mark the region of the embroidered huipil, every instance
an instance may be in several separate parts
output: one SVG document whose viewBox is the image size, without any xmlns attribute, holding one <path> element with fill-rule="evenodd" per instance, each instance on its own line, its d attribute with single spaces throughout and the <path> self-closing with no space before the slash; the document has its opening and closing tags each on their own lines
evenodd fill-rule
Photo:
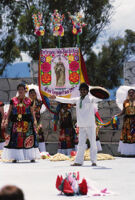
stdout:
<svg viewBox="0 0 135 200">
<path fill-rule="evenodd" d="M 30 109 L 31 105 L 31 101 L 30 99 L 26 97 L 20 102 L 21 101 L 17 98 L 19 97 L 13 97 L 10 101 L 11 106 L 12 104 L 12 110 L 9 118 L 9 122 L 7 132 L 8 133 L 10 138 L 9 142 L 5 147 L 5 148 L 16 149 L 25 149 L 34 148 L 38 147 L 36 136 L 36 133 L 34 127 L 33 128 L 32 115 Z"/>
</svg>

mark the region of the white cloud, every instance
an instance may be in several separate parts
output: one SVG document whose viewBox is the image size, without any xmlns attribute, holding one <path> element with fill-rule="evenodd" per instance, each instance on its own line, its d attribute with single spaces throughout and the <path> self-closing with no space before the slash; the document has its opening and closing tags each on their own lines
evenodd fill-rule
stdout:
<svg viewBox="0 0 135 200">
<path fill-rule="evenodd" d="M 110 33 L 111 31 L 113 32 L 115 31 L 121 33 L 123 35 L 125 30 L 128 29 L 133 29 L 131 30 L 135 31 L 135 1 L 133 0 L 115 0 L 114 4 L 113 2 L 114 8 L 114 12 L 115 12 L 113 17 L 112 18 L 110 26 Z"/>
<path fill-rule="evenodd" d="M 93 49 L 96 53 L 97 51 L 98 53 L 101 48 L 102 44 L 103 44 L 107 41 L 109 37 L 124 36 L 124 33 L 126 29 L 130 29 L 134 31 L 135 31 L 135 0 L 114 0 L 112 3 L 112 4 L 114 7 L 114 12 L 109 25 L 103 30 L 98 39 L 95 46 L 94 45 Z"/>
<path fill-rule="evenodd" d="M 21 58 L 23 59 L 16 59 L 14 63 L 22 62 L 26 62 L 30 63 L 32 60 L 32 59 L 27 53 L 23 52 L 21 52 Z"/>
</svg>

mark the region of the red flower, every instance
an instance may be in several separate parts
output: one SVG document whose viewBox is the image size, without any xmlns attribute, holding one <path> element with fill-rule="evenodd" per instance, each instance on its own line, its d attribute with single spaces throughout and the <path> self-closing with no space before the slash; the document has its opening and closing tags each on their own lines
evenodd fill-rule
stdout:
<svg viewBox="0 0 135 200">
<path fill-rule="evenodd" d="M 47 62 L 45 62 L 41 64 L 41 70 L 44 72 L 49 72 L 51 69 L 51 65 Z"/>
<path fill-rule="evenodd" d="M 24 103 L 26 106 L 30 106 L 31 104 L 31 99 L 27 97 L 24 98 Z"/>
<path fill-rule="evenodd" d="M 35 34 L 38 36 L 42 35 L 40 34 L 42 33 L 38 30 L 34 32 L 36 33 Z"/>
<path fill-rule="evenodd" d="M 41 81 L 45 84 L 52 82 L 51 81 L 51 75 L 47 73 L 44 73 L 41 77 Z"/>
<path fill-rule="evenodd" d="M 76 156 L 76 151 L 71 151 L 70 154 L 72 156 Z"/>
<path fill-rule="evenodd" d="M 77 71 L 79 68 L 79 63 L 75 61 L 72 61 L 69 66 L 69 69 L 72 71 Z"/>
<path fill-rule="evenodd" d="M 17 97 L 13 97 L 12 100 L 14 105 L 17 106 L 18 103 L 19 105 L 19 101 Z"/>
<path fill-rule="evenodd" d="M 79 80 L 79 74 L 75 72 L 71 73 L 69 76 L 69 80 L 74 83 L 77 83 Z"/>
<path fill-rule="evenodd" d="M 88 188 L 87 183 L 85 179 L 84 178 L 80 184 L 79 183 L 80 194 L 85 195 L 87 194 L 88 190 Z"/>
</svg>

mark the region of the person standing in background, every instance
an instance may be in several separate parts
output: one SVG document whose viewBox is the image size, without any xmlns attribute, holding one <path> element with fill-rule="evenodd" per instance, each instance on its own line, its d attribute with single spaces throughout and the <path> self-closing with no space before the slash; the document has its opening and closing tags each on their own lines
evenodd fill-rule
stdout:
<svg viewBox="0 0 135 200">
<path fill-rule="evenodd" d="M 29 96 L 32 101 L 32 104 L 34 111 L 37 122 L 37 130 L 38 136 L 39 148 L 40 152 L 45 152 L 46 150 L 44 135 L 42 127 L 42 124 L 40 122 L 41 114 L 40 116 L 40 111 L 43 103 L 42 102 L 40 99 L 37 99 L 37 95 L 35 89 L 30 89 L 29 92 Z"/>
<path fill-rule="evenodd" d="M 126 99 L 124 101 L 123 106 L 123 110 L 118 114 L 114 116 L 120 117 L 118 116 L 124 115 L 123 120 L 123 125 L 120 140 L 118 148 L 118 153 L 119 151 L 122 155 L 126 155 L 130 156 L 134 155 L 135 157 L 135 90 L 133 89 L 129 89 L 128 91 L 128 95 Z"/>
<path fill-rule="evenodd" d="M 61 108 L 59 113 L 60 119 L 59 118 L 60 129 L 59 138 L 58 149 L 58 153 L 62 153 L 66 155 L 70 155 L 70 153 L 73 149 L 74 151 L 74 143 L 75 131 L 73 127 L 73 125 L 71 113 L 68 108 L 68 104 L 61 104 Z"/>
</svg>

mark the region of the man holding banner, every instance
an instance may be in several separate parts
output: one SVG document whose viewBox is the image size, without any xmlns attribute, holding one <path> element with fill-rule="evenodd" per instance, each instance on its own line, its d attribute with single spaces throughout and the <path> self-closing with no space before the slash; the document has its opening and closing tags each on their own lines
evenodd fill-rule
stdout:
<svg viewBox="0 0 135 200">
<path fill-rule="evenodd" d="M 43 103 L 45 104 L 49 111 L 57 115 L 58 113 L 56 106 L 56 110 L 51 104 L 50 99 L 56 99 L 56 101 L 63 103 L 76 104 L 77 124 L 77 128 L 78 126 L 80 131 L 79 134 L 79 144 L 78 151 L 74 165 L 75 166 L 81 166 L 83 163 L 83 159 L 85 148 L 86 137 L 88 137 L 90 141 L 91 145 L 91 152 L 90 150 L 92 165 L 96 167 L 96 160 L 97 162 L 96 156 L 97 152 L 96 143 L 96 134 L 95 119 L 95 115 L 94 110 L 95 100 L 97 101 L 92 95 L 101 99 L 108 98 L 109 94 L 104 88 L 94 86 L 90 90 L 91 96 L 88 95 L 89 89 L 88 85 L 89 83 L 86 69 L 84 60 L 79 48 L 61 48 L 55 49 L 51 49 L 42 49 L 40 53 L 39 68 L 39 88 Z"/>
<path fill-rule="evenodd" d="M 77 125 L 79 128 L 79 140 L 78 149 L 76 157 L 74 164 L 71 165 L 74 166 L 82 166 L 83 164 L 84 158 L 84 154 L 86 147 L 85 142 L 86 144 L 86 138 L 88 138 L 90 142 L 91 146 L 90 150 L 90 154 L 92 165 L 92 166 L 96 166 L 97 158 L 96 136 L 96 132 L 95 119 L 94 107 L 95 103 L 94 104 L 94 99 L 92 98 L 88 95 L 89 89 L 88 85 L 85 83 L 81 83 L 79 89 L 80 93 L 80 97 L 71 98 L 69 99 L 67 98 L 57 97 L 54 95 L 51 96 L 50 99 L 54 99 L 59 102 L 66 103 L 76 104 Z"/>
</svg>

